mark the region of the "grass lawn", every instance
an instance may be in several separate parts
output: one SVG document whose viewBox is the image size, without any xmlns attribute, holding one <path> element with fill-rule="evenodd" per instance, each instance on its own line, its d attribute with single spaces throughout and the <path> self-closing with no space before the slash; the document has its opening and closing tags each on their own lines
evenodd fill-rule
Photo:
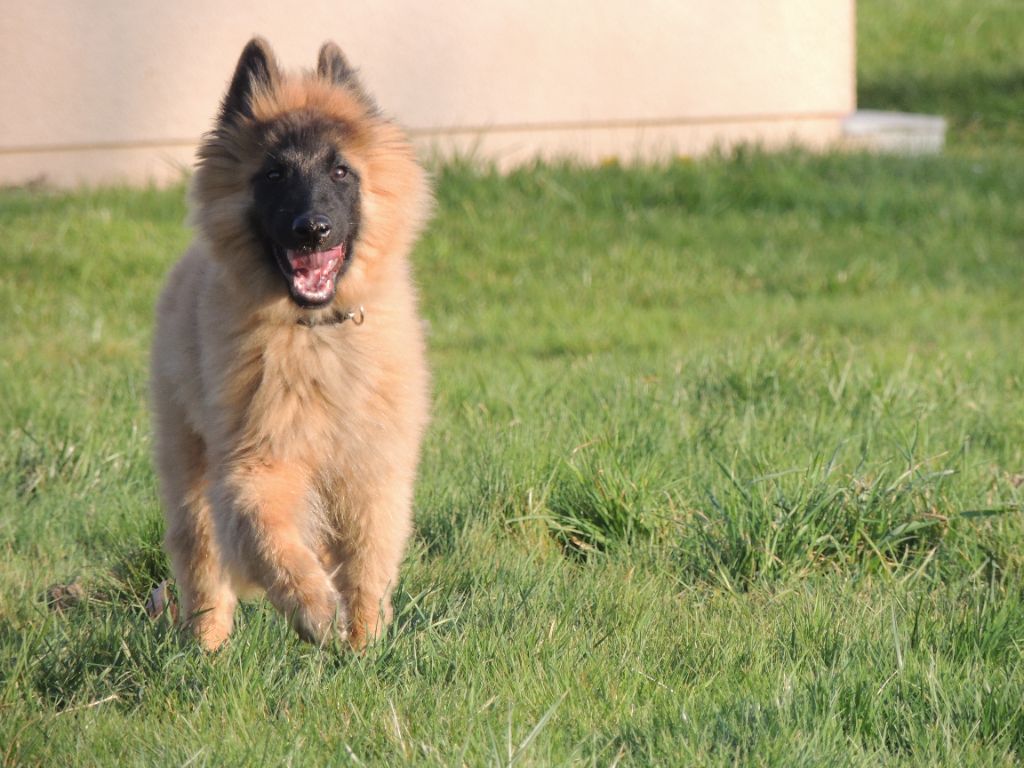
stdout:
<svg viewBox="0 0 1024 768">
<path fill-rule="evenodd" d="M 417 531 L 397 593 L 395 629 L 363 657 L 330 655 L 305 645 L 263 604 L 246 604 L 229 646 L 206 656 L 142 608 L 150 589 L 166 575 L 145 398 L 152 304 L 165 271 L 187 243 L 182 189 L 61 194 L 17 189 L 0 197 L 0 764 L 381 765 L 1015 765 L 1024 759 L 1024 61 L 1024 5 L 1014 0 L 860 0 L 860 105 L 942 113 L 951 119 L 950 147 L 942 156 L 917 158 L 751 152 L 645 169 L 540 167 L 504 176 L 453 166 L 438 170 L 439 213 L 416 255 L 435 375 L 435 411 L 417 493 Z M 47 605 L 47 587 L 76 580 L 84 591 L 58 611 Z"/>
</svg>

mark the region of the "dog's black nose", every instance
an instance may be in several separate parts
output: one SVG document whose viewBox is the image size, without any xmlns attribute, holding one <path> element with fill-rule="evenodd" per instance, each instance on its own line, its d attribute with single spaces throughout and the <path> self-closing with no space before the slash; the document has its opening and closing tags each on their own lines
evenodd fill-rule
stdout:
<svg viewBox="0 0 1024 768">
<path fill-rule="evenodd" d="M 305 242 L 316 243 L 326 239 L 331 232 L 332 226 L 331 220 L 324 214 L 302 214 L 293 221 L 292 228 L 293 233 Z"/>
</svg>

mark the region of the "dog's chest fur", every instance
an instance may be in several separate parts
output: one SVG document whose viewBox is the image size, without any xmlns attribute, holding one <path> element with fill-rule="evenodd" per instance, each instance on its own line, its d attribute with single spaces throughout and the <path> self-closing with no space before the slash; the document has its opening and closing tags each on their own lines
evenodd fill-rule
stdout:
<svg viewBox="0 0 1024 768">
<path fill-rule="evenodd" d="M 304 326 L 256 328 L 223 341 L 235 349 L 220 357 L 233 362 L 216 373 L 210 383 L 216 391 L 209 400 L 219 405 L 223 439 L 235 455 L 255 454 L 280 460 L 299 459 L 313 466 L 326 457 L 336 458 L 359 446 L 372 452 L 374 439 L 386 439 L 391 408 L 381 393 L 388 390 L 392 382 L 383 382 L 387 367 L 357 336 L 365 329 L 349 324 L 309 328 Z"/>
</svg>

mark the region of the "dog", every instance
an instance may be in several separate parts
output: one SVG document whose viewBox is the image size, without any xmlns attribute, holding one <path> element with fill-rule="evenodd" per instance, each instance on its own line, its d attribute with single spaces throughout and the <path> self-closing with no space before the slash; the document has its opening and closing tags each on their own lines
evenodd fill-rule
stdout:
<svg viewBox="0 0 1024 768">
<path fill-rule="evenodd" d="M 266 41 L 255 37 L 242 51 L 212 132 L 203 138 L 191 187 L 190 220 L 196 231 L 194 242 L 171 271 L 157 305 L 151 365 L 151 393 L 155 461 L 166 520 L 165 543 L 180 596 L 179 616 L 205 649 L 218 649 L 230 635 L 237 598 L 263 593 L 303 638 L 322 645 L 346 641 L 357 650 L 380 635 L 392 617 L 391 597 L 412 526 L 413 489 L 429 407 L 429 372 L 408 256 L 433 206 L 429 183 L 404 132 L 383 115 L 336 44 L 324 43 L 314 72 L 283 73 Z"/>
</svg>

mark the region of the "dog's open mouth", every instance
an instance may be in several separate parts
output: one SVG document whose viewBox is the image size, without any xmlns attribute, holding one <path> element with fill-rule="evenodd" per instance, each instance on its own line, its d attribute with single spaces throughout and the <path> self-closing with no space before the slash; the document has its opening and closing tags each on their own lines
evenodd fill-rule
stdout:
<svg viewBox="0 0 1024 768">
<path fill-rule="evenodd" d="M 308 306 L 319 306 L 327 303 L 333 299 L 336 289 L 337 278 L 344 264 L 346 256 L 346 243 L 324 251 L 298 250 L 274 248 L 282 272 L 289 283 L 290 293 L 299 303 Z"/>
</svg>

